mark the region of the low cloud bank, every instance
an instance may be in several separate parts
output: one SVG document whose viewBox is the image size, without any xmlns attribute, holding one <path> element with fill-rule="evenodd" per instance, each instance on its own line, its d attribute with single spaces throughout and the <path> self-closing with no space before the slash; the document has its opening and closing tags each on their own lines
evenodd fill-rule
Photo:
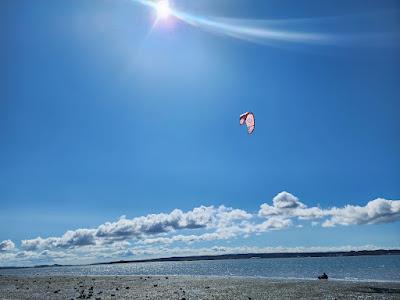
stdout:
<svg viewBox="0 0 400 300">
<path fill-rule="evenodd" d="M 365 206 L 349 205 L 342 207 L 333 207 L 324 209 L 318 206 L 308 206 L 293 194 L 286 192 L 281 192 L 274 197 L 271 204 L 263 203 L 257 212 L 250 212 L 240 209 L 221 206 L 201 206 L 185 212 L 179 209 L 175 209 L 169 213 L 152 214 L 129 219 L 124 216 L 114 222 L 107 222 L 95 228 L 70 230 L 58 237 L 37 238 L 22 240 L 20 249 L 16 249 L 15 244 L 10 240 L 5 240 L 0 243 L 0 261 L 12 257 L 22 259 L 32 259 L 32 257 L 45 259 L 49 257 L 65 258 L 72 253 L 82 256 L 91 255 L 100 257 L 111 251 L 122 256 L 134 253 L 141 249 L 141 254 L 152 253 L 152 248 L 154 244 L 164 245 L 176 243 L 191 244 L 196 242 L 222 240 L 229 240 L 238 237 L 247 237 L 274 230 L 283 230 L 292 226 L 303 228 L 307 225 L 314 227 L 318 226 L 327 227 L 387 223 L 400 220 L 400 201 L 379 198 L 368 202 Z"/>
<path fill-rule="evenodd" d="M 95 229 L 78 229 L 74 231 L 67 231 L 62 237 L 54 237 L 44 238 L 38 237 L 34 239 L 22 240 L 21 247 L 25 250 L 31 251 L 48 249 L 49 250 L 60 248 L 64 249 L 85 246 L 101 244 L 108 244 L 120 241 L 133 239 L 139 241 L 144 240 L 149 236 L 155 236 L 175 232 L 182 230 L 207 229 L 211 230 L 216 229 L 221 230 L 227 228 L 233 228 L 233 224 L 241 220 L 246 220 L 252 218 L 252 215 L 243 210 L 237 209 L 227 208 L 223 206 L 216 208 L 213 206 L 206 207 L 202 206 L 187 212 L 183 212 L 179 209 L 174 210 L 168 214 L 165 213 L 155 214 L 128 219 L 124 216 L 115 222 L 107 222 L 99 226 Z M 191 241 L 190 237 L 180 239 L 183 241 Z M 200 237 L 199 235 L 198 239 L 211 239 L 206 236 Z M 216 235 L 213 239 L 218 239 Z"/>
<path fill-rule="evenodd" d="M 347 205 L 341 208 L 336 207 L 325 209 L 316 206 L 309 207 L 292 194 L 287 192 L 282 192 L 273 197 L 272 204 L 262 203 L 257 214 L 240 209 L 228 208 L 224 206 L 201 206 L 186 212 L 176 209 L 169 213 L 152 214 L 129 219 L 124 216 L 115 222 L 107 222 L 94 229 L 79 229 L 72 231 L 68 231 L 60 237 L 55 237 L 28 239 L 21 242 L 21 249 L 28 251 L 66 249 L 88 246 L 104 245 L 122 241 L 133 241 L 139 244 L 151 244 L 160 243 L 169 244 L 175 242 L 192 243 L 198 241 L 225 240 L 242 235 L 258 234 L 272 230 L 280 230 L 290 227 L 296 222 L 310 222 L 311 227 L 320 225 L 326 227 L 386 223 L 400 220 L 400 200 L 375 199 L 369 202 L 364 206 Z M 184 235 L 177 232 L 181 231 L 191 231 L 201 229 L 206 232 Z M 12 241 L 3 241 L 5 249 L 14 247 L 7 244 Z"/>
</svg>

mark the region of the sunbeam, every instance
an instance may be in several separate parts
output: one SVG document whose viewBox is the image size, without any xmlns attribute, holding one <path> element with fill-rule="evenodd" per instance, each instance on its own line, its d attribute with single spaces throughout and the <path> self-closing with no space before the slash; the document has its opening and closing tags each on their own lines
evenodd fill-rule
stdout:
<svg viewBox="0 0 400 300">
<path fill-rule="evenodd" d="M 353 16 L 299 19 L 271 20 L 261 20 L 226 18 L 213 18 L 204 16 L 200 16 L 181 11 L 175 8 L 166 0 L 155 1 L 141 0 L 131 0 L 152 8 L 156 11 L 157 17 L 154 24 L 156 24 L 162 19 L 175 18 L 185 23 L 214 34 L 228 36 L 234 38 L 256 43 L 264 44 L 281 43 L 325 45 L 372 45 L 377 46 L 393 42 L 397 43 L 400 39 L 400 35 L 398 30 L 391 28 L 372 28 L 370 32 L 333 32 L 330 30 L 324 30 L 325 27 L 332 28 L 331 25 L 342 24 L 348 22 L 368 22 L 370 16 L 355 15 L 352 21 Z M 316 25 L 321 28 L 320 32 L 314 32 L 308 29 L 312 25 Z M 393 17 L 393 14 L 388 13 L 386 17 Z M 376 22 L 370 22 L 372 25 Z"/>
</svg>

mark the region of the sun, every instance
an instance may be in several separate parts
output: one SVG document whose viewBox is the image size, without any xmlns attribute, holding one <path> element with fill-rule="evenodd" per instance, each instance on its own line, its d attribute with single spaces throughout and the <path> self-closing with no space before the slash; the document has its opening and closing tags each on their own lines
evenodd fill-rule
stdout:
<svg viewBox="0 0 400 300">
<path fill-rule="evenodd" d="M 157 3 L 156 5 L 157 19 L 167 19 L 171 14 L 171 9 L 168 0 L 162 0 L 158 2 Z"/>
</svg>

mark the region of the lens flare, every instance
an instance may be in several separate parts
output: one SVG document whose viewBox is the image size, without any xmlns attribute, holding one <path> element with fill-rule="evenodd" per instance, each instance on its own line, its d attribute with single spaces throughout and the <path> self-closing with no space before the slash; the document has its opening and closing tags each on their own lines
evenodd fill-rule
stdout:
<svg viewBox="0 0 400 300">
<path fill-rule="evenodd" d="M 165 21 L 163 25 L 171 25 L 172 21 L 176 20 L 211 33 L 219 35 L 270 46 L 284 46 L 290 44 L 296 45 L 307 44 L 326 46 L 330 45 L 341 46 L 370 47 L 385 46 L 394 46 L 398 47 L 400 44 L 400 32 L 397 27 L 393 26 L 399 18 L 399 12 L 385 12 L 373 14 L 365 14 L 330 17 L 323 17 L 296 19 L 269 20 L 265 19 L 247 19 L 233 18 L 211 17 L 196 15 L 182 11 L 173 6 L 173 0 L 130 0 L 154 9 L 156 15 L 156 19 L 152 28 L 154 28 L 161 20 Z M 360 24 L 368 24 L 367 28 L 364 32 L 357 31 L 343 31 L 343 24 L 346 24 L 348 28 L 354 27 L 358 28 Z M 378 24 L 374 21 L 377 17 L 391 21 L 383 22 Z"/>
<path fill-rule="evenodd" d="M 168 0 L 163 0 L 158 2 L 157 2 L 156 6 L 157 18 L 160 19 L 167 19 L 171 14 L 171 9 Z"/>
</svg>

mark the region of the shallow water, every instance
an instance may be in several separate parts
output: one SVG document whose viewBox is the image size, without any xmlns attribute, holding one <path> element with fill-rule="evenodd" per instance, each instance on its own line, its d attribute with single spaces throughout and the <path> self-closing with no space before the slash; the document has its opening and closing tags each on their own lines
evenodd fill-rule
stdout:
<svg viewBox="0 0 400 300">
<path fill-rule="evenodd" d="M 202 261 L 158 262 L 135 263 L 106 265 L 57 267 L 17 269 L 6 269 L 0 270 L 0 274 L 28 276 L 37 275 L 197 275 L 220 276 L 239 276 L 296 279 L 314 279 L 320 274 L 325 272 L 329 275 L 330 279 L 362 281 L 391 281 L 400 282 L 400 256 L 396 255 L 386 256 L 366 256 L 344 257 L 288 258 L 260 259 L 246 259 Z"/>
</svg>

